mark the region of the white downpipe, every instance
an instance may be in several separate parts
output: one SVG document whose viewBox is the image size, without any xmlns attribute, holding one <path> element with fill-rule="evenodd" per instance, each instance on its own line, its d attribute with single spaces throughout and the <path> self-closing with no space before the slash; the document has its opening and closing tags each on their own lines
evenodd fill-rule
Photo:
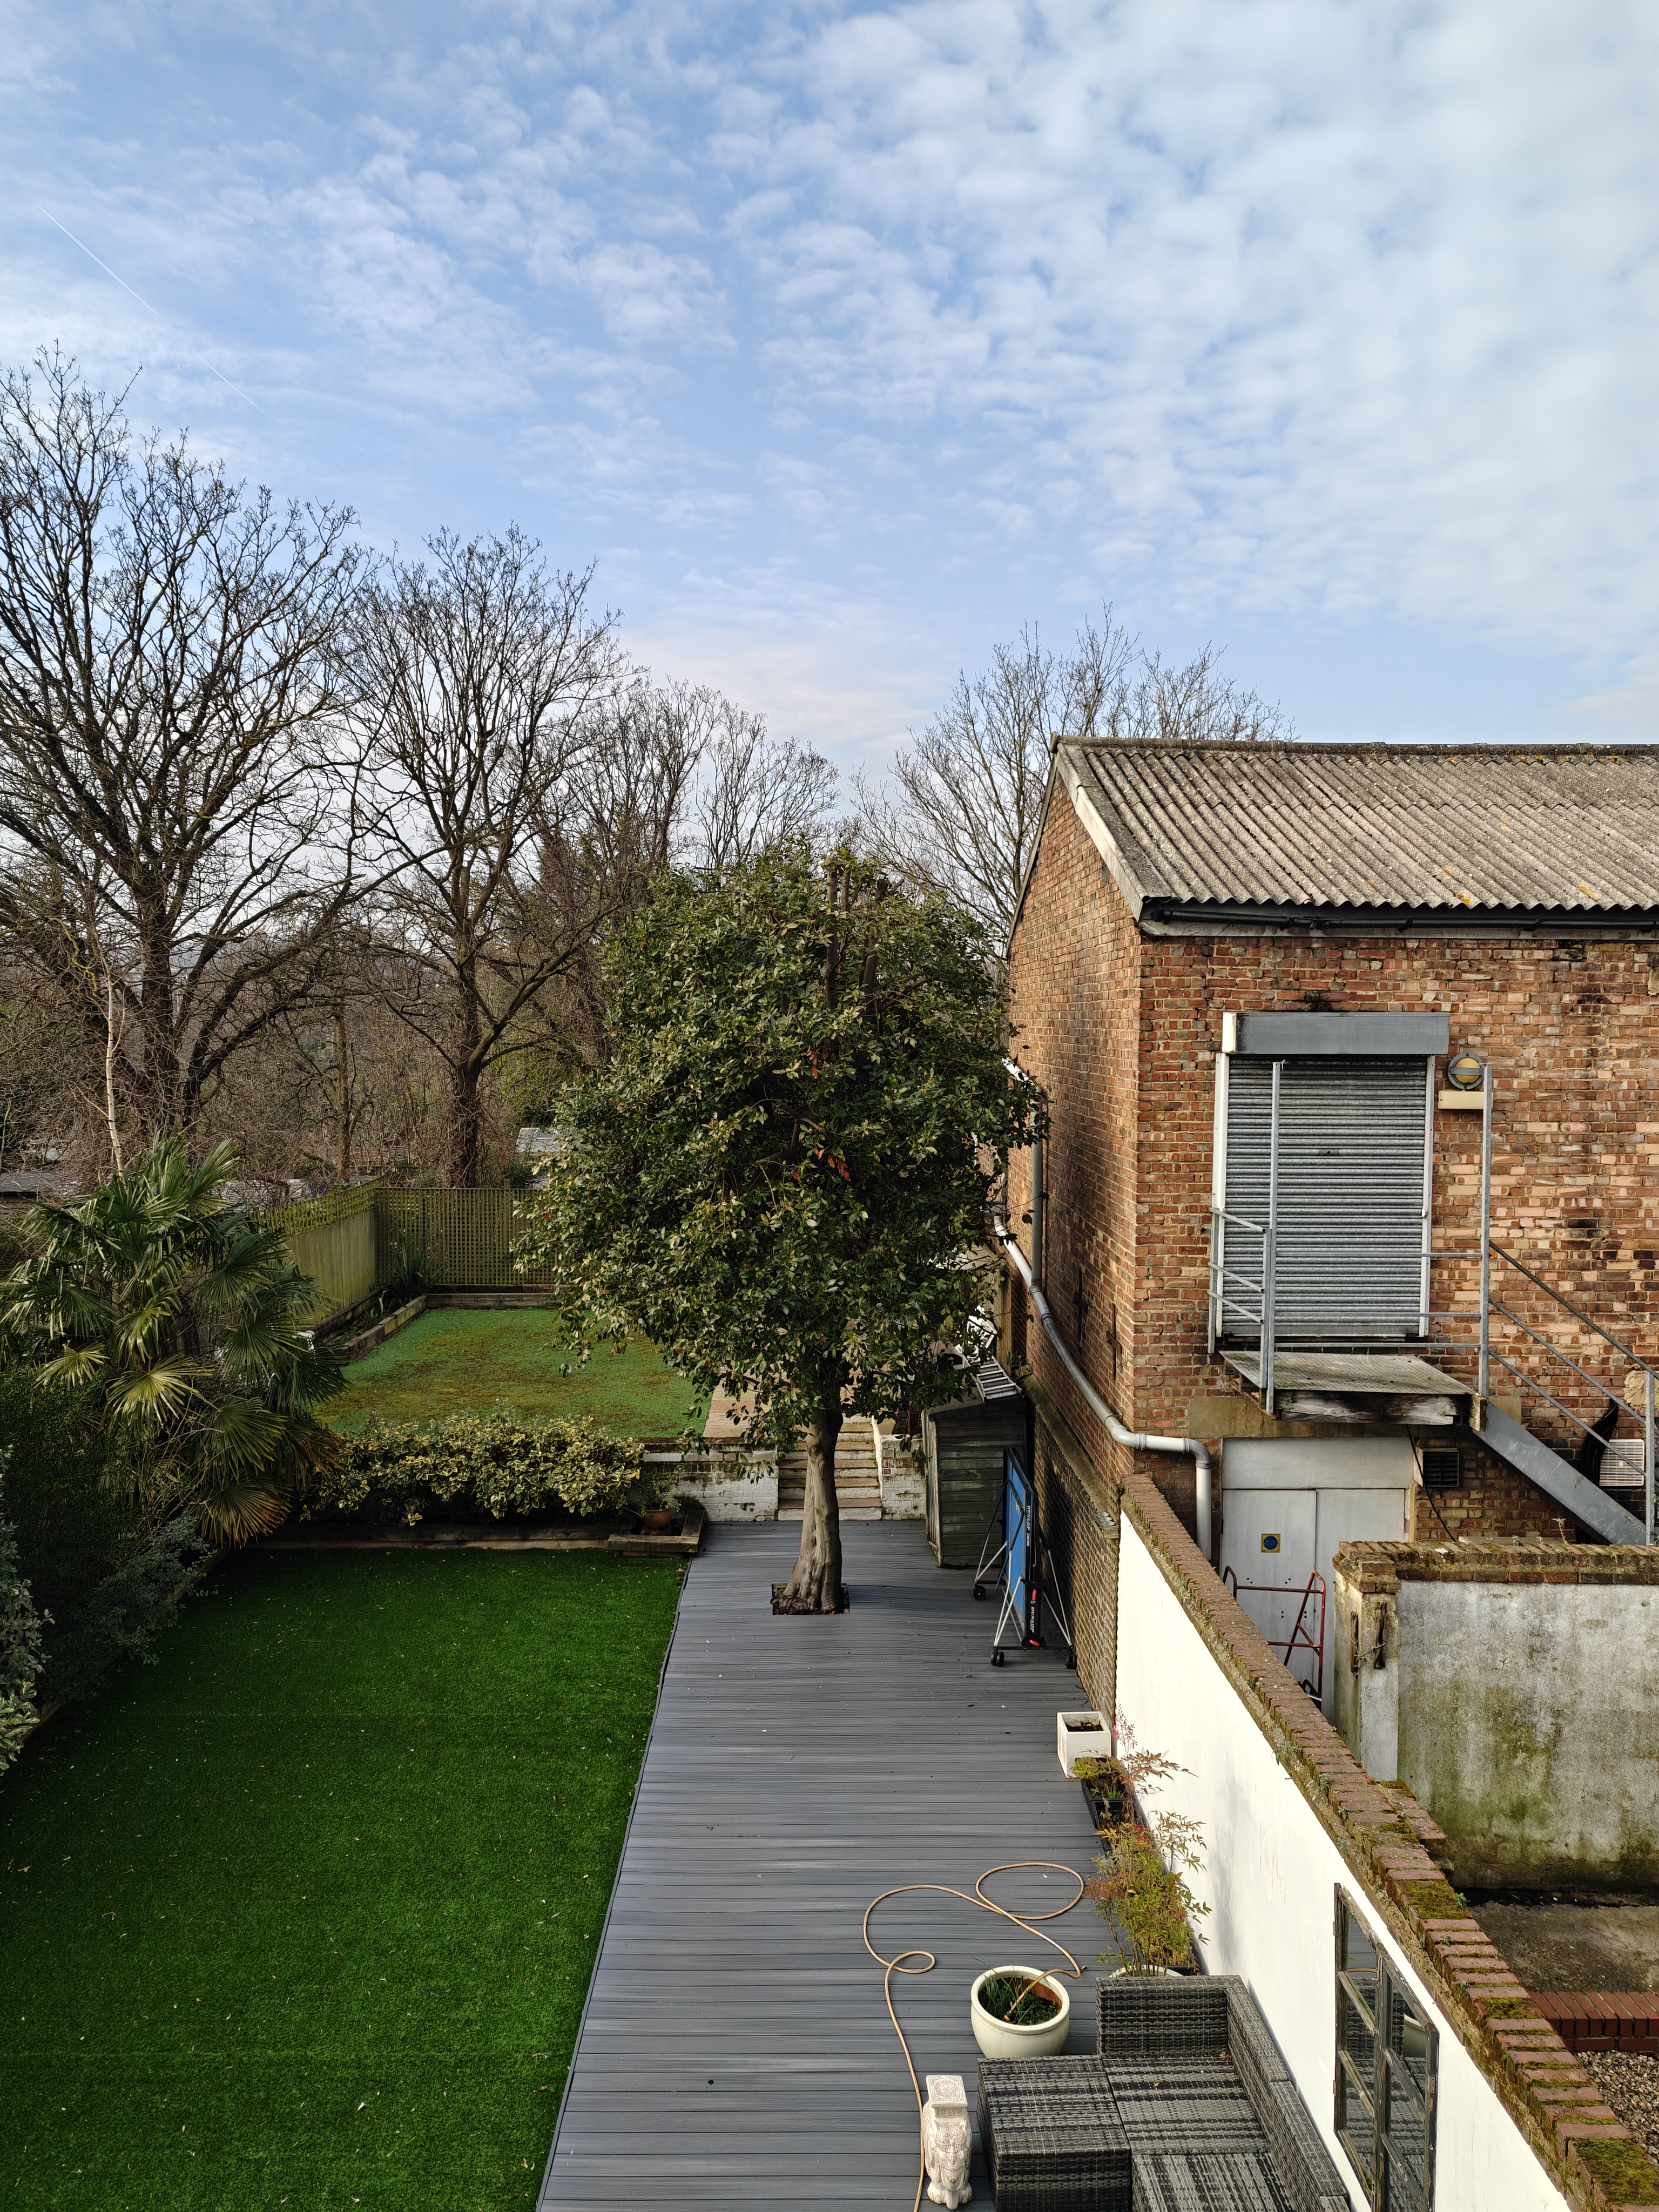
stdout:
<svg viewBox="0 0 1659 2212">
<path fill-rule="evenodd" d="M 1087 1405 L 1115 1442 L 1130 1448 L 1188 1455 L 1194 1460 L 1196 1477 L 1196 1514 L 1199 1547 L 1208 1562 L 1212 1547 L 1212 1460 L 1206 1446 L 1199 1439 L 1132 1431 L 1121 1423 L 1088 1380 L 1063 1340 L 1044 1295 L 1033 1280 L 1032 1271 L 1021 1249 L 1003 1222 L 994 1224 L 997 1234 L 1022 1278 L 1050 1342 Z"/>
</svg>

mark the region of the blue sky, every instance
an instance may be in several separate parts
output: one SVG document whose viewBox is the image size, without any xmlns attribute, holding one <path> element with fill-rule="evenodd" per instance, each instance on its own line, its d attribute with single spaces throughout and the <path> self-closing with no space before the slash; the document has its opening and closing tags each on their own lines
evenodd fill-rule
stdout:
<svg viewBox="0 0 1659 2212">
<path fill-rule="evenodd" d="M 1234 678 L 1279 701 L 1308 737 L 1645 738 L 1659 734 L 1659 9 L 1586 0 L 1465 0 L 1449 7 L 1322 0 L 1127 0 L 1127 4 L 836 6 L 198 5 L 100 3 L 5 15 L 0 349 L 13 362 L 57 340 L 106 385 L 138 374 L 131 407 L 285 493 L 350 502 L 377 544 L 520 522 L 565 566 L 592 561 L 632 650 L 662 672 L 712 681 L 844 762 L 879 761 L 1000 638 L 1036 620 L 1057 644 L 1103 600 L 1168 653 L 1223 642 Z"/>
</svg>

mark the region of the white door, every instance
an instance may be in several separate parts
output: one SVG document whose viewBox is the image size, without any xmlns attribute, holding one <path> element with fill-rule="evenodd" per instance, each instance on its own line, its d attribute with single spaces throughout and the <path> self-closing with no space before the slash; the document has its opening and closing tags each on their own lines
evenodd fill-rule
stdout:
<svg viewBox="0 0 1659 2212">
<path fill-rule="evenodd" d="M 1317 1571 L 1324 1585 L 1322 1634 L 1319 1588 L 1309 1601 L 1297 1642 L 1317 1645 L 1324 1664 L 1317 1669 L 1313 1649 L 1291 1650 L 1287 1662 L 1297 1679 L 1311 1686 L 1318 1674 L 1325 1712 L 1332 1711 L 1334 1607 L 1331 1594 L 1331 1560 L 1341 1542 L 1364 1538 L 1399 1539 L 1405 1534 L 1407 1499 L 1415 1475 L 1415 1455 L 1407 1435 L 1229 1440 L 1224 1444 L 1222 1565 L 1237 1577 L 1241 1604 L 1283 1657 L 1311 1574 Z M 1279 1578 L 1294 1589 L 1294 1597 L 1272 1603 L 1267 1596 L 1247 1596 L 1244 1586 L 1275 1579 L 1261 1571 L 1273 1555 L 1261 1551 L 1261 1538 L 1281 1534 L 1286 1565 Z M 1292 1552 L 1289 1530 L 1304 1527 L 1297 1511 L 1305 1516 L 1305 1540 Z"/>
<path fill-rule="evenodd" d="M 1222 1570 L 1248 1615 L 1299 1680 L 1313 1681 L 1316 1657 L 1312 1650 L 1291 1649 L 1308 1584 L 1316 1565 L 1318 1492 L 1310 1489 L 1250 1489 L 1228 1492 L 1222 1545 Z M 1316 1634 L 1316 1614 L 1311 1626 Z"/>
<path fill-rule="evenodd" d="M 1368 1487 L 1351 1489 L 1322 1488 L 1317 1492 L 1316 1554 L 1328 1593 L 1330 1589 L 1331 1561 L 1338 1547 L 1348 1541 L 1370 1540 L 1399 1540 L 1405 1537 L 1407 1491 Z M 1328 1595 L 1323 1650 L 1324 1708 L 1328 1715 L 1332 1708 L 1334 1618 L 1334 1606 Z"/>
</svg>

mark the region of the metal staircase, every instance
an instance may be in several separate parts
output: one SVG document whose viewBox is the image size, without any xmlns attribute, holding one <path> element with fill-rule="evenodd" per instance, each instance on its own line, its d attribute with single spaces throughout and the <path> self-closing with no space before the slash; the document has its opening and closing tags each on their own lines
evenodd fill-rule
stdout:
<svg viewBox="0 0 1659 2212">
<path fill-rule="evenodd" d="M 1439 1375 L 1439 1382 L 1468 1401 L 1468 1425 L 1481 1443 L 1606 1542 L 1650 1545 L 1656 1539 L 1656 1402 L 1659 1370 L 1491 1237 L 1492 1077 L 1490 1064 L 1484 1069 L 1479 1243 L 1475 1250 L 1425 1250 L 1425 1315 L 1437 1333 L 1405 1358 L 1389 1358 L 1377 1345 L 1320 1346 L 1323 1355 L 1348 1350 L 1370 1358 L 1347 1363 L 1433 1375 L 1421 1354 L 1474 1369 L 1473 1376 Z M 1281 1063 L 1274 1063 L 1266 1220 L 1249 1219 L 1217 1201 L 1212 1206 L 1210 1349 L 1217 1352 L 1233 1322 L 1254 1325 L 1256 1349 L 1247 1360 L 1229 1353 L 1230 1363 L 1260 1389 L 1265 1410 L 1272 1415 L 1297 1366 L 1340 1366 L 1339 1359 L 1302 1360 L 1278 1339 L 1279 1082 Z M 1492 1399 L 1494 1373 L 1512 1385 L 1524 1413 L 1531 1398 L 1601 1449 L 1601 1468 L 1627 1478 L 1618 1485 L 1639 1507 L 1634 1512 Z M 1461 1268 L 1463 1278 L 1452 1295 L 1472 1291 L 1474 1304 L 1435 1308 L 1428 1302 L 1428 1269 L 1434 1265 Z M 1260 1271 L 1227 1264 L 1237 1256 L 1223 1243 L 1223 1224 L 1256 1239 Z M 1593 1372 L 1556 1340 L 1565 1335 L 1586 1358 L 1617 1354 L 1624 1372 L 1612 1376 Z M 1474 1336 L 1441 1335 L 1439 1324 L 1474 1322 Z M 1598 1418 L 1587 1419 L 1565 1399 L 1576 1394 L 1583 1405 L 1599 1399 Z M 1495 1270 L 1504 1294 L 1494 1293 Z"/>
</svg>

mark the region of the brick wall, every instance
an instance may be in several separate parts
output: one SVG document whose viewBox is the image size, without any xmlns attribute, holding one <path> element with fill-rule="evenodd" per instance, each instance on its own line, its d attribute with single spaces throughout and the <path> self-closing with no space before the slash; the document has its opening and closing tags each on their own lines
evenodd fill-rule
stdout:
<svg viewBox="0 0 1659 2212">
<path fill-rule="evenodd" d="M 1493 1237 L 1650 1360 L 1659 1352 L 1659 946 L 1542 939 L 1286 934 L 1145 938 L 1062 791 L 1055 791 L 1010 957 L 1017 1055 L 1047 1087 L 1053 1120 L 1047 1163 L 1045 1291 L 1070 1347 L 1126 1425 L 1176 1432 L 1194 1394 L 1222 1387 L 1205 1351 L 1215 1056 L 1226 1010 L 1448 1011 L 1454 1048 L 1494 1062 Z M 1436 1248 L 1471 1249 L 1479 1221 L 1480 1116 L 1444 1110 L 1436 1115 L 1433 1239 Z M 1552 1503 L 1485 1455 L 1478 1477 L 1437 1504 L 1456 1533 L 1555 1533 Z M 1595 1375 L 1618 1386 L 1625 1364 L 1514 1275 L 1499 1269 L 1495 1291 Z M 1503 1346 L 1588 1419 L 1602 1409 L 1603 1397 L 1512 1335 Z M 1191 1462 L 1146 1457 L 1146 1468 L 1191 1528 Z M 1534 1395 L 1525 1396 L 1521 1416 L 1533 1431 L 1571 1455 L 1579 1435 Z M 1474 1272 L 1449 1264 L 1435 1268 L 1436 1307 L 1470 1304 Z M 1029 1348 L 1043 1384 L 1065 1402 L 1064 1378 L 1033 1327 Z M 1010 1176 L 1014 1222 L 1030 1206 L 1029 1162 L 1021 1155 Z M 1473 1371 L 1470 1360 L 1436 1354 L 1454 1372 Z"/>
<path fill-rule="evenodd" d="M 1111 1719 L 1116 1703 L 1117 1563 L 1119 1500 L 1115 1488 L 1097 1476 L 1051 1401 L 1036 1415 L 1035 1454 L 1039 1517 L 1049 1550 L 1053 1572 L 1072 1628 L 1077 1671 L 1089 1704 Z"/>
<path fill-rule="evenodd" d="M 1411 1522 L 1407 1534 L 1418 1541 L 1431 1541 L 1445 1537 L 1539 1535 L 1552 1539 L 1572 1535 L 1577 1523 L 1558 1504 L 1497 1456 L 1467 1442 L 1462 1444 L 1462 1479 L 1458 1489 L 1431 1492 L 1419 1486 L 1411 1493 Z"/>
</svg>

